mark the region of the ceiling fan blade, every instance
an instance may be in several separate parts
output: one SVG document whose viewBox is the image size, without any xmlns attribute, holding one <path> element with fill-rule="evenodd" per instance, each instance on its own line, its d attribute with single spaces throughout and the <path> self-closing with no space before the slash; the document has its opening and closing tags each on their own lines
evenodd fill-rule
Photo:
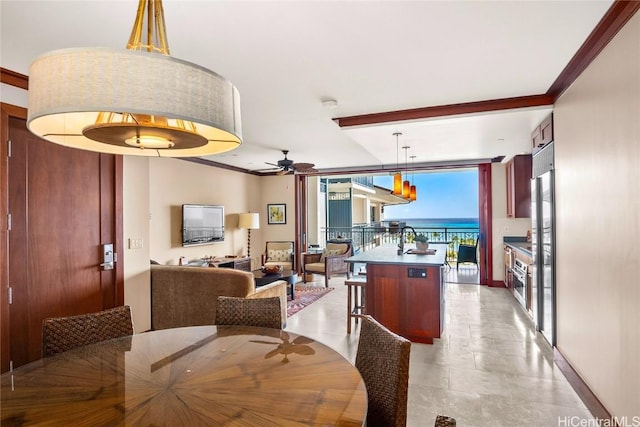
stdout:
<svg viewBox="0 0 640 427">
<path fill-rule="evenodd" d="M 281 170 L 280 168 L 267 168 L 263 169 L 257 169 L 253 171 L 258 172 L 265 172 L 263 173 L 270 172 L 277 172 Z"/>
<path fill-rule="evenodd" d="M 265 164 L 280 168 L 281 167 L 280 165 L 268 162 L 264 162 Z"/>
<path fill-rule="evenodd" d="M 276 175 L 284 175 L 289 173 L 291 171 L 287 169 L 283 169 L 281 170 L 276 172 Z"/>
<path fill-rule="evenodd" d="M 292 165 L 292 168 L 297 172 L 317 172 L 317 170 L 313 168 L 316 165 L 309 163 L 296 163 Z"/>
</svg>

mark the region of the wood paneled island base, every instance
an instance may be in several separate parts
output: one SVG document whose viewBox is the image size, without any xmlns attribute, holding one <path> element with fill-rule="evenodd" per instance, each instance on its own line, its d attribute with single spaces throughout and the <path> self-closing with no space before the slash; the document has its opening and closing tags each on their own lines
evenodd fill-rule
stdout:
<svg viewBox="0 0 640 427">
<path fill-rule="evenodd" d="M 433 344 L 433 338 L 439 338 L 442 330 L 444 310 L 444 299 L 443 295 L 441 267 L 372 264 L 367 266 L 367 278 L 366 301 L 367 313 L 371 315 L 386 327 L 413 342 Z M 417 269 L 426 271 L 426 278 L 408 277 L 409 269 Z"/>
<path fill-rule="evenodd" d="M 392 331 L 414 342 L 432 344 L 434 338 L 440 338 L 444 323 L 444 284 L 442 271 L 446 252 L 446 245 L 430 245 L 436 249 L 436 254 L 428 255 L 405 254 L 397 255 L 395 246 L 388 245 L 376 248 L 349 258 L 348 262 L 366 263 L 367 278 L 366 293 L 366 312 Z"/>
</svg>

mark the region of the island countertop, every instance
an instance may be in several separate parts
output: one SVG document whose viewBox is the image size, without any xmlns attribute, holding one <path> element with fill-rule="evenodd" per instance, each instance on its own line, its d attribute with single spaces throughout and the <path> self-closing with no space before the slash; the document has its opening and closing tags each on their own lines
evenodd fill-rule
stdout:
<svg viewBox="0 0 640 427">
<path fill-rule="evenodd" d="M 447 244 L 433 244 L 429 243 L 429 249 L 436 249 L 436 254 L 409 254 L 405 252 L 410 249 L 415 249 L 415 244 L 407 244 L 404 249 L 405 253 L 401 255 L 397 254 L 397 245 L 393 244 L 383 245 L 358 254 L 346 259 L 345 262 L 354 263 L 379 264 L 404 265 L 441 266 L 445 264 Z"/>
</svg>

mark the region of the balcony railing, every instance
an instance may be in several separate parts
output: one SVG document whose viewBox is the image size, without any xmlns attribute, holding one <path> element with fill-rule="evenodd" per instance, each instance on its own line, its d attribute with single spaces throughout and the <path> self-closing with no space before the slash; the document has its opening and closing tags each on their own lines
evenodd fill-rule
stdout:
<svg viewBox="0 0 640 427">
<path fill-rule="evenodd" d="M 328 227 L 323 229 L 318 244 L 322 247 L 326 246 L 326 240 L 337 239 L 350 239 L 353 243 L 355 252 L 366 251 L 384 244 L 399 244 L 401 229 L 405 223 L 391 223 L 382 223 L 375 225 L 365 225 L 349 227 Z M 437 227 L 414 227 L 415 231 L 426 235 L 430 243 L 442 243 L 447 244 L 447 262 L 456 262 L 458 248 L 460 244 L 474 245 L 479 234 L 479 228 Z M 405 231 L 405 243 L 413 243 L 413 233 Z"/>
</svg>

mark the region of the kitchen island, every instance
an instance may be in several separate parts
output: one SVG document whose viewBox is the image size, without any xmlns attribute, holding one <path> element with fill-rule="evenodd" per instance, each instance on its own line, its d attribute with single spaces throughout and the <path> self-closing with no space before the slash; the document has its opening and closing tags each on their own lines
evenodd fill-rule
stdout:
<svg viewBox="0 0 640 427">
<path fill-rule="evenodd" d="M 444 305 L 445 299 L 443 275 L 442 271 L 446 257 L 447 244 L 429 244 L 430 253 L 424 254 L 406 253 L 416 248 L 408 244 L 403 255 L 397 255 L 397 245 L 385 245 L 360 253 L 345 260 L 350 263 L 366 263 L 366 313 L 371 315 L 390 330 L 414 342 L 433 344 L 433 338 L 440 338 L 444 323 Z"/>
</svg>

